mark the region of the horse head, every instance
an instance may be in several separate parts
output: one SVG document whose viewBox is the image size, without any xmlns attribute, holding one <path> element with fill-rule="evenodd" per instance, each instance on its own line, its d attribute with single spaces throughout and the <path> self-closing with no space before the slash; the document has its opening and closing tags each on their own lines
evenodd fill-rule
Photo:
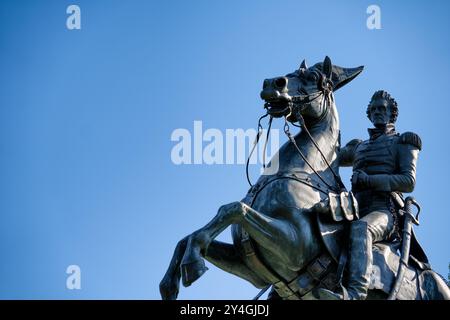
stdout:
<svg viewBox="0 0 450 320">
<path fill-rule="evenodd" d="M 332 97 L 333 92 L 344 86 L 351 81 L 362 72 L 363 66 L 352 68 L 344 68 L 332 65 L 331 59 L 327 56 L 324 61 L 308 68 L 304 59 L 298 70 L 283 76 L 269 79 L 265 79 L 263 83 L 263 88 L 260 95 L 265 102 L 264 106 L 267 110 L 268 114 L 275 118 L 284 117 L 291 122 L 297 122 L 296 112 L 303 114 L 313 110 L 318 110 L 323 102 L 322 95 L 326 97 Z"/>
</svg>

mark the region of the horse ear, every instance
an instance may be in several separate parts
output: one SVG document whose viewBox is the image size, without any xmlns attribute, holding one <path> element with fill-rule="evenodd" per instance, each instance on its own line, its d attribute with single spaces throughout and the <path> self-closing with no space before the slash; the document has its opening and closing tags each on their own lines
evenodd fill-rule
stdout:
<svg viewBox="0 0 450 320">
<path fill-rule="evenodd" d="M 305 59 L 301 62 L 300 68 L 298 69 L 308 69 Z"/>
<path fill-rule="evenodd" d="M 333 66 L 333 72 L 332 76 L 333 90 L 335 91 L 342 87 L 351 81 L 363 71 L 364 67 L 365 66 L 361 66 L 354 68 L 345 68 L 337 66 Z"/>
<path fill-rule="evenodd" d="M 326 56 L 323 63 L 322 71 L 327 78 L 330 79 L 331 79 L 332 71 L 332 66 L 331 59 L 327 56 Z"/>
</svg>

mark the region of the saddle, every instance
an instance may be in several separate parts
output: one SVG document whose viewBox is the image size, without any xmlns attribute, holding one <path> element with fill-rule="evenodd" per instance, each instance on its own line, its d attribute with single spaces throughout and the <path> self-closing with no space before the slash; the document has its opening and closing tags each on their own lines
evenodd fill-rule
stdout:
<svg viewBox="0 0 450 320">
<path fill-rule="evenodd" d="M 343 258 L 347 253 L 348 232 L 350 222 L 357 217 L 357 211 L 350 214 L 348 208 L 352 206 L 346 205 L 349 201 L 340 202 L 336 202 L 330 197 L 328 214 L 324 214 L 325 210 L 316 215 L 318 228 L 324 245 L 332 258 L 339 265 L 343 263 Z M 373 245 L 373 264 L 370 282 L 369 289 L 374 290 L 379 290 L 388 295 L 395 281 L 400 260 L 399 250 L 401 242 L 397 240 L 380 242 Z M 422 273 L 431 269 L 427 256 L 417 240 L 413 230 L 412 229 L 410 256 L 407 267 L 397 299 L 402 300 L 421 299 L 426 292 L 422 288 L 424 281 Z M 337 214 L 335 212 L 347 210 L 347 213 L 342 215 Z M 342 203 L 344 208 L 337 209 Z M 351 203 L 352 196 L 350 194 L 349 198 Z M 335 207 L 333 210 L 333 203 Z"/>
</svg>

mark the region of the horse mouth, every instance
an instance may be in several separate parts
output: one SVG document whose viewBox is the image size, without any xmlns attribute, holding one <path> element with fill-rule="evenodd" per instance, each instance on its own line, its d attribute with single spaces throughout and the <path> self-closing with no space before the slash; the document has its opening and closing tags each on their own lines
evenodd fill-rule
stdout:
<svg viewBox="0 0 450 320">
<path fill-rule="evenodd" d="M 266 100 L 264 107 L 267 110 L 268 114 L 276 118 L 282 117 L 288 115 L 290 112 L 290 108 L 292 104 L 291 100 L 286 98 L 280 99 L 276 99 Z"/>
</svg>

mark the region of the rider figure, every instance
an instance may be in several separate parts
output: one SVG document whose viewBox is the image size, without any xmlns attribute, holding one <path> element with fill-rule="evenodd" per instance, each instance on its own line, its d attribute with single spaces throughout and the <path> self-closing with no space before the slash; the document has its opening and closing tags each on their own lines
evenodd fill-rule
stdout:
<svg viewBox="0 0 450 320">
<path fill-rule="evenodd" d="M 358 300 L 366 298 L 370 280 L 370 272 L 372 264 L 372 243 L 389 239 L 394 230 L 394 206 L 391 193 L 412 192 L 415 186 L 416 164 L 421 145 L 420 137 L 416 133 L 408 132 L 402 134 L 396 133 L 394 125 L 398 114 L 397 102 L 385 91 L 380 90 L 374 93 L 367 109 L 367 115 L 375 128 L 369 129 L 370 140 L 363 141 L 355 139 L 349 142 L 341 151 L 339 155 L 340 166 L 353 166 L 353 174 L 351 180 L 353 192 L 358 202 L 360 219 L 351 223 L 350 231 L 349 262 L 349 274 L 347 291 L 349 299 Z M 331 299 L 343 299 L 344 295 L 339 294 L 323 289 L 320 297 Z"/>
</svg>

